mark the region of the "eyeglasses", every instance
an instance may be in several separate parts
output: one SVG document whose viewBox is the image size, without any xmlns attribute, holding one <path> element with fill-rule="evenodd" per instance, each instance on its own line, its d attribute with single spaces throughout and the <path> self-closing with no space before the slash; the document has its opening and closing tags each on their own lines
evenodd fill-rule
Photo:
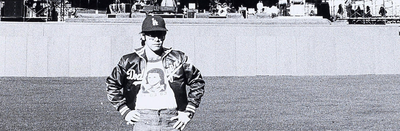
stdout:
<svg viewBox="0 0 400 131">
<path fill-rule="evenodd" d="M 155 32 L 151 32 L 145 33 L 146 36 L 155 37 L 156 37 L 160 38 L 165 36 L 166 34 L 166 32 L 160 31 L 153 31 Z"/>
<path fill-rule="evenodd" d="M 151 40 L 156 40 L 157 37 L 157 40 L 164 40 L 165 36 L 151 36 L 147 35 L 148 38 L 146 39 Z"/>
</svg>

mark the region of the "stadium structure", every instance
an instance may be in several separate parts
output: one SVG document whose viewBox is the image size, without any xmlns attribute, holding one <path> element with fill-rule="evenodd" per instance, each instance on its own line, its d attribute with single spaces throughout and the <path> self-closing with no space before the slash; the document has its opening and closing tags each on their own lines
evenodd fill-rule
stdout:
<svg viewBox="0 0 400 131">
<path fill-rule="evenodd" d="M 127 18 L 142 17 L 149 13 L 159 15 L 166 17 L 183 18 L 273 18 L 278 16 L 305 17 L 321 16 L 332 21 L 341 20 L 346 20 L 350 23 L 372 24 L 381 23 L 399 23 L 400 6 L 400 2 L 395 0 L 261 0 L 257 1 L 225 0 L 211 0 L 207 1 L 191 0 L 68 0 L 1 0 L 0 3 L 2 20 L 41 21 L 64 21 L 69 18 L 99 18 L 103 17 L 110 18 Z"/>
</svg>

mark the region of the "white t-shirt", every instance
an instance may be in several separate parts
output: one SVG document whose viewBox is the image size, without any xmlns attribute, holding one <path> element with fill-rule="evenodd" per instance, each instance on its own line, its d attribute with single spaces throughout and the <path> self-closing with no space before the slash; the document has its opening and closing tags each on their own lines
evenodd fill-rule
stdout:
<svg viewBox="0 0 400 131">
<path fill-rule="evenodd" d="M 155 110 L 164 109 L 172 109 L 177 107 L 176 101 L 175 100 L 175 96 L 173 91 L 170 87 L 167 80 L 164 68 L 163 67 L 162 62 L 163 61 L 160 60 L 156 61 L 149 61 L 145 64 L 147 64 L 143 77 L 144 78 L 141 85 L 141 90 L 140 88 L 138 95 L 137 93 L 136 109 L 151 109 Z"/>
</svg>

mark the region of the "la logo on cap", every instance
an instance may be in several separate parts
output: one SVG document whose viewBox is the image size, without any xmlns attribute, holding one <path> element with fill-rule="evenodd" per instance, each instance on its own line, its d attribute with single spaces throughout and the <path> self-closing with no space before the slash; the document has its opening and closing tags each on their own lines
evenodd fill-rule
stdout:
<svg viewBox="0 0 400 131">
<path fill-rule="evenodd" d="M 153 26 L 157 26 L 158 25 L 158 21 L 153 18 L 152 17 L 152 22 Z"/>
</svg>

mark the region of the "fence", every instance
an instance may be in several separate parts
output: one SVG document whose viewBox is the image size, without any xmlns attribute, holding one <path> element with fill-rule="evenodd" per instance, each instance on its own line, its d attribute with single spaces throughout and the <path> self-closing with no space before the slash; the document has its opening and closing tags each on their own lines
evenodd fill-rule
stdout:
<svg viewBox="0 0 400 131">
<path fill-rule="evenodd" d="M 166 38 L 165 45 L 184 51 L 205 76 L 242 76 L 265 75 L 345 75 L 368 74 L 400 74 L 400 45 L 399 26 L 389 25 L 370 25 L 366 26 L 354 25 L 324 25 L 312 24 L 296 25 L 262 24 L 259 19 L 249 23 L 242 19 L 236 23 L 224 24 L 209 24 L 205 22 L 194 22 L 190 23 L 170 22 L 174 20 L 166 20 L 169 31 Z M 129 53 L 135 48 L 140 47 L 139 34 L 141 27 L 140 22 L 134 23 L 24 23 L 0 22 L 0 76 L 56 77 L 63 76 L 79 77 L 98 76 L 107 76 L 119 60 L 122 55 Z"/>
</svg>

